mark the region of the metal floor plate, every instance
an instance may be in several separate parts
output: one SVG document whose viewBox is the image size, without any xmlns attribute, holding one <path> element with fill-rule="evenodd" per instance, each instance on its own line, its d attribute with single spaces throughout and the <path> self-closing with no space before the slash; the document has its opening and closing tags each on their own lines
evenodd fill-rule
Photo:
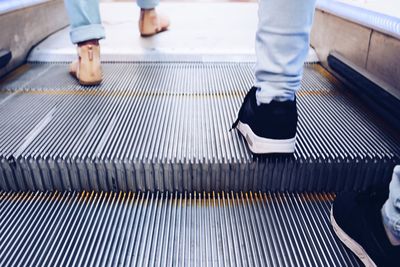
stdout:
<svg viewBox="0 0 400 267">
<path fill-rule="evenodd" d="M 228 131 L 235 118 L 243 97 L 253 82 L 253 62 L 183 62 L 137 62 L 133 63 L 104 63 L 105 79 L 100 86 L 85 88 L 78 85 L 67 73 L 67 64 L 28 64 L 4 79 L 0 85 L 0 112 L 0 189 L 20 191 L 74 190 L 117 191 L 236 191 L 335 191 L 364 189 L 369 186 L 389 182 L 394 164 L 399 163 L 400 146 L 399 137 L 389 133 L 386 126 L 367 111 L 355 100 L 344 92 L 344 86 L 317 64 L 306 64 L 302 88 L 298 93 L 299 124 L 296 152 L 293 157 L 283 156 L 253 157 L 236 131 Z"/>
<path fill-rule="evenodd" d="M 329 220 L 329 213 L 331 202 L 334 198 L 333 194 L 245 193 L 214 194 L 126 193 L 56 193 L 0 193 L 0 266 L 182 266 L 325 266 L 361 266 L 351 253 L 347 251 L 333 233 Z"/>
</svg>

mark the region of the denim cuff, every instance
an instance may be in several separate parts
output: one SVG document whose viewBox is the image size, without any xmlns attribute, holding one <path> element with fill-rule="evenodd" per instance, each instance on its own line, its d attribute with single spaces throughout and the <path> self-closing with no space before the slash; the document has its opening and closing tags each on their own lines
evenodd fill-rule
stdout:
<svg viewBox="0 0 400 267">
<path fill-rule="evenodd" d="M 276 83 L 259 82 L 255 82 L 254 86 L 259 88 L 259 90 L 257 90 L 256 95 L 257 104 L 267 104 L 274 100 L 277 101 L 281 102 L 286 101 L 294 101 L 295 99 L 295 95 L 296 89 L 289 89 L 285 83 Z"/>
<path fill-rule="evenodd" d="M 77 44 L 77 43 L 95 39 L 104 39 L 105 37 L 105 32 L 103 26 L 100 24 L 93 24 L 89 25 L 81 26 L 70 30 L 70 36 L 72 43 Z"/>
<path fill-rule="evenodd" d="M 150 9 L 154 8 L 158 5 L 160 1 L 158 0 L 137 0 L 137 4 L 140 8 L 145 9 Z"/>
<path fill-rule="evenodd" d="M 387 203 L 386 202 L 381 211 L 383 222 L 385 225 L 390 231 L 392 235 L 396 240 L 400 241 L 400 218 L 399 218 L 396 216 L 391 216 L 393 217 L 387 216 L 390 214 L 387 214 L 386 207 L 385 207 Z"/>
</svg>

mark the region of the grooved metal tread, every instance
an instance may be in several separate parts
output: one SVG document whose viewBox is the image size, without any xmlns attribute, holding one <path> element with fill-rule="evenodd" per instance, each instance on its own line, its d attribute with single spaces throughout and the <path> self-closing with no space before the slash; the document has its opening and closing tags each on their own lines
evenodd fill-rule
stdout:
<svg viewBox="0 0 400 267">
<path fill-rule="evenodd" d="M 331 202 L 335 195 L 323 193 L 316 194 L 264 193 L 192 193 L 108 193 L 96 193 L 84 192 L 79 194 L 70 192 L 58 193 L 4 193 L 0 194 L 0 266 L 185 266 L 319 266 L 361 266 L 352 253 L 345 249 L 332 231 L 329 219 Z"/>
<path fill-rule="evenodd" d="M 346 88 L 318 64 L 306 64 L 302 87 L 298 94 L 299 123 L 296 150 L 294 157 L 274 155 L 266 157 L 252 156 L 242 139 L 236 131 L 228 131 L 236 116 L 244 96 L 253 83 L 253 62 L 134 62 L 130 63 L 103 63 L 105 79 L 100 86 L 85 88 L 78 85 L 74 79 L 67 74 L 67 64 L 27 64 L 3 80 L 0 85 L 0 189 L 19 191 L 85 190 L 106 191 L 232 191 L 335 191 L 364 189 L 369 186 L 389 182 L 394 164 L 399 163 L 400 147 L 399 137 L 387 131 L 387 125 L 379 121 L 352 97 L 344 92 Z"/>
</svg>

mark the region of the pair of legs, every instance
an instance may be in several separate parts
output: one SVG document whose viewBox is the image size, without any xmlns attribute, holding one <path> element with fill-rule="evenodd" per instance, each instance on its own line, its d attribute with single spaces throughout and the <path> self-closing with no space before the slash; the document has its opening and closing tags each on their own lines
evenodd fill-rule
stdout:
<svg viewBox="0 0 400 267">
<path fill-rule="evenodd" d="M 311 28 L 316 0 L 306 0 L 301 2 L 294 0 L 260 0 L 258 14 L 259 20 L 256 38 L 256 44 L 257 64 L 255 70 L 255 86 L 259 88 L 256 94 L 258 103 L 268 103 L 274 100 L 281 101 L 294 100 L 295 92 L 299 89 L 302 76 L 303 63 L 306 58 L 309 44 L 309 33 Z M 82 1 L 70 0 L 65 0 L 65 2 L 70 20 L 71 30 L 70 34 L 71 40 L 74 44 L 84 43 L 91 40 L 97 40 L 105 38 L 105 33 L 101 21 L 98 0 L 86 0 Z M 145 22 L 146 13 L 153 13 L 155 18 L 152 22 L 145 25 L 140 25 L 140 31 L 142 35 L 151 35 L 169 27 L 166 19 L 157 15 L 154 11 L 155 7 L 159 4 L 159 0 L 137 0 L 137 4 L 141 9 L 141 22 Z"/>
<path fill-rule="evenodd" d="M 304 62 L 308 54 L 309 38 L 314 12 L 315 0 L 298 1 L 294 0 L 259 0 L 259 23 L 256 38 L 256 48 L 257 62 L 255 70 L 255 85 L 246 96 L 239 112 L 238 120 L 234 124 L 244 137 L 252 153 L 294 153 L 295 140 L 297 121 L 297 113 L 295 92 L 300 88 Z M 367 266 L 399 266 L 400 258 L 400 165 L 394 169 L 389 192 L 356 193 L 356 192 L 339 194 L 333 205 L 331 218 L 334 229 L 340 238 L 362 261 Z"/>
<path fill-rule="evenodd" d="M 72 43 L 78 45 L 78 52 L 79 60 L 70 65 L 70 73 L 77 78 L 82 85 L 95 85 L 100 83 L 102 79 L 102 75 L 100 63 L 100 53 L 99 40 L 105 38 L 105 32 L 102 25 L 99 7 L 99 0 L 64 0 L 70 21 L 71 30 L 70 31 L 70 36 Z M 169 25 L 169 21 L 167 17 L 157 14 L 154 8 L 159 4 L 159 0 L 137 0 L 137 3 L 141 10 L 139 24 L 139 31 L 142 37 L 151 36 L 167 29 Z"/>
</svg>

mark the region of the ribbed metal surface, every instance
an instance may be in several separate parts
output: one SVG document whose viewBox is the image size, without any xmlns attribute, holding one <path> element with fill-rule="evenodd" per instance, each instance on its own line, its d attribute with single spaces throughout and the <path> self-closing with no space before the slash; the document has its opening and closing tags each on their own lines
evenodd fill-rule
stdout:
<svg viewBox="0 0 400 267">
<path fill-rule="evenodd" d="M 176 266 L 360 266 L 352 254 L 346 251 L 331 230 L 329 219 L 330 203 L 334 197 L 330 194 L 246 193 L 213 194 L 127 193 L 62 193 L 47 194 L 43 193 L 0 193 L 0 266 Z"/>
<path fill-rule="evenodd" d="M 105 63 L 118 63 L 147 62 L 147 63 L 154 62 L 161 63 L 159 62 L 169 63 L 173 62 L 184 63 L 194 63 L 192 62 L 201 63 L 214 63 L 218 62 L 222 63 L 255 62 L 256 59 L 254 53 L 250 54 L 246 53 L 235 54 L 223 53 L 223 55 L 212 53 L 208 54 L 204 53 L 199 54 L 192 51 L 192 53 L 184 53 L 180 54 L 178 53 L 168 54 L 164 51 L 162 52 L 153 51 L 150 53 L 141 53 L 135 54 L 137 51 L 115 54 L 115 47 L 113 52 L 109 50 L 109 53 L 102 51 L 101 60 Z M 36 47 L 30 54 L 26 61 L 33 64 L 40 63 L 68 63 L 76 59 L 75 51 L 71 51 L 74 53 L 69 53 L 68 48 L 64 49 L 65 54 L 48 47 L 40 48 L 40 47 Z M 309 63 L 317 63 L 318 59 L 314 55 L 315 52 L 310 47 L 309 57 L 305 60 Z M 148 49 L 151 50 L 150 46 Z"/>
<path fill-rule="evenodd" d="M 15 190 L 138 191 L 154 190 L 165 191 L 269 191 L 335 191 L 365 188 L 370 185 L 389 182 L 394 164 L 399 162 L 400 146 L 398 136 L 387 134 L 386 127 L 349 96 L 343 93 L 343 87 L 319 65 L 313 64 L 306 65 L 302 89 L 298 94 L 298 105 L 300 120 L 298 128 L 298 141 L 294 157 L 281 156 L 253 157 L 236 131 L 228 132 L 245 94 L 253 82 L 253 63 L 148 63 L 104 64 L 105 79 L 102 85 L 90 88 L 80 87 L 66 72 L 66 64 L 37 64 L 27 65 L 6 79 L 0 86 L 5 95 L 0 102 L 0 188 L 6 191 Z"/>
</svg>

